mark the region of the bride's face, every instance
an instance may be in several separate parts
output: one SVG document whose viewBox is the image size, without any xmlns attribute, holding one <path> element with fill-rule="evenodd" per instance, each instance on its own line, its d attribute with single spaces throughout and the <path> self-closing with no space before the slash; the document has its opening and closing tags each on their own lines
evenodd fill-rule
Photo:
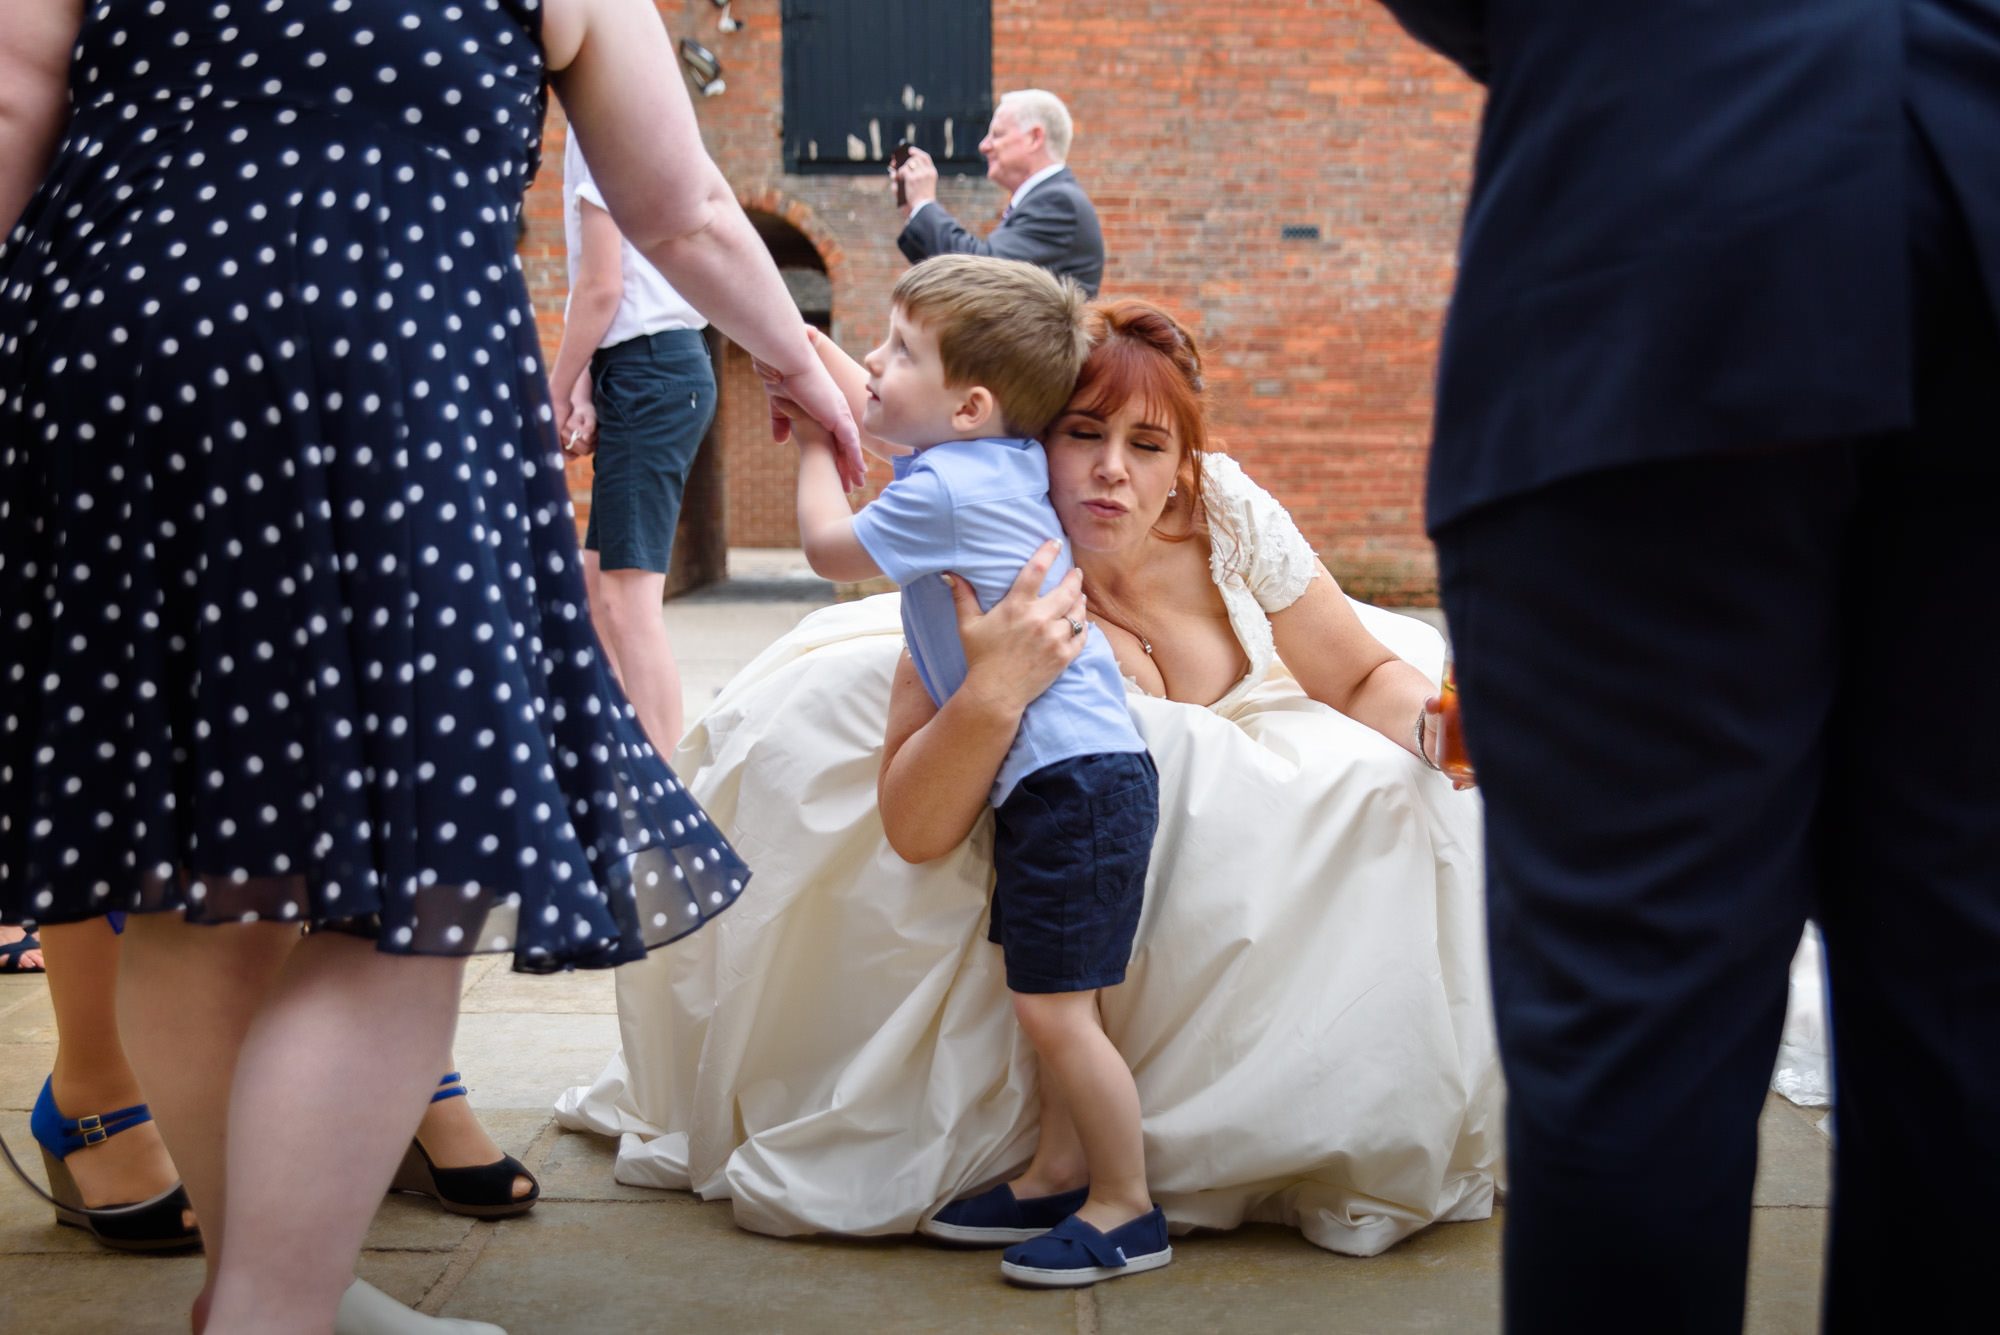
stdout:
<svg viewBox="0 0 2000 1335">
<path fill-rule="evenodd" d="M 1050 497 L 1062 525 L 1075 547 L 1091 551 L 1112 552 L 1142 543 L 1165 509 L 1169 492 L 1175 488 L 1182 455 L 1180 435 L 1167 414 L 1134 397 L 1108 416 L 1072 408 L 1064 410 L 1046 435 L 1046 446 L 1050 475 Z"/>
</svg>

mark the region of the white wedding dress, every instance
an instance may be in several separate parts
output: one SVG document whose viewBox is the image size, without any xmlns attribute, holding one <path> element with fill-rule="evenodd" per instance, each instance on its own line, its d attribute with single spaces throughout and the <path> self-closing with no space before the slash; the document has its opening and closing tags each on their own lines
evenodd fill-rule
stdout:
<svg viewBox="0 0 2000 1335">
<path fill-rule="evenodd" d="M 1129 704 L 1159 768 L 1161 819 L 1128 981 L 1102 995 L 1105 1026 L 1137 1077 L 1152 1191 L 1176 1228 L 1280 1221 L 1333 1251 L 1372 1255 L 1434 1221 L 1486 1218 L 1494 1201 L 1502 1150 L 1502 1087 L 1488 1006 L 1483 933 L 1479 802 L 1376 733 L 1306 697 L 1276 659 L 1265 609 L 1287 606 L 1313 575 L 1313 555 L 1282 508 L 1226 458 L 1209 456 L 1205 479 L 1216 575 L 1251 671 L 1210 708 L 1132 694 Z M 742 899 L 703 932 L 618 971 L 623 1049 L 594 1085 L 570 1090 L 556 1105 L 563 1125 L 619 1136 L 618 1180 L 730 1198 L 742 1227 L 767 1233 L 903 1234 L 941 1204 L 1017 1172 L 1036 1136 L 1036 1062 L 1011 1013 L 999 948 L 986 942 L 991 816 L 953 855 L 907 865 L 883 841 L 875 793 L 891 679 L 902 645 L 895 594 L 819 610 L 742 671 L 692 729 L 673 763 L 756 874 Z M 1378 639 L 1437 679 L 1443 642 L 1422 622 L 1355 604 Z"/>
</svg>

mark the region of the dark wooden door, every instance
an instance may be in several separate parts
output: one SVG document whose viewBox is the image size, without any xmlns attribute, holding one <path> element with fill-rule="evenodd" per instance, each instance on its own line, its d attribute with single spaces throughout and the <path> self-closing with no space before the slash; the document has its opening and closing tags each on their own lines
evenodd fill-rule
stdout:
<svg viewBox="0 0 2000 1335">
<path fill-rule="evenodd" d="M 992 112 L 992 24 L 990 0 L 782 0 L 784 167 L 795 174 L 881 172 L 897 140 L 904 137 L 931 154 L 945 174 L 984 174 L 984 163 L 977 150 Z"/>
</svg>

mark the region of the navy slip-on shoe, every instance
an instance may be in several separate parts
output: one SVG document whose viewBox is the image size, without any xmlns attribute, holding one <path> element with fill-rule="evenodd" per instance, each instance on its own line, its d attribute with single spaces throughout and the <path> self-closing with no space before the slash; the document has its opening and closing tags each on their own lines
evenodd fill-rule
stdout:
<svg viewBox="0 0 2000 1335">
<path fill-rule="evenodd" d="M 1009 1184 L 1002 1184 L 980 1195 L 949 1203 L 919 1225 L 918 1231 L 925 1236 L 964 1246 L 1003 1246 L 1038 1237 L 1070 1216 L 1088 1199 L 1088 1188 L 1025 1200 L 1016 1199 Z"/>
<path fill-rule="evenodd" d="M 1043 1288 L 1083 1287 L 1105 1280 L 1161 1268 L 1173 1259 L 1164 1212 L 1156 1206 L 1151 1212 L 1105 1233 L 1073 1215 L 1038 1238 L 1007 1248 L 1000 1269 L 1005 1279 L 1023 1286 Z"/>
</svg>

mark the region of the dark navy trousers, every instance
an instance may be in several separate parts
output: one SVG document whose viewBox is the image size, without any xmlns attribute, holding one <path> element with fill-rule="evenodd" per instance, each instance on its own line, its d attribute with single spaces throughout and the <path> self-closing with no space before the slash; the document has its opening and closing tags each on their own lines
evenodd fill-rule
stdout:
<svg viewBox="0 0 2000 1335">
<path fill-rule="evenodd" d="M 1912 431 L 1598 471 L 1474 511 L 1436 534 L 1470 747 L 1486 799 L 1492 972 L 1501 1049 L 1510 1090 L 1504 1288 L 1509 1331 L 1735 1332 L 1742 1320 L 1758 1121 L 1785 1014 L 1787 966 L 1808 916 L 1825 930 L 1836 1054 L 1836 1185 L 1823 1318 L 1829 1332 L 1992 1330 L 1998 1308 L 1986 1278 L 2000 1253 L 2000 344 L 1962 210 L 1913 131 L 1912 257 L 1918 393 Z"/>
</svg>

